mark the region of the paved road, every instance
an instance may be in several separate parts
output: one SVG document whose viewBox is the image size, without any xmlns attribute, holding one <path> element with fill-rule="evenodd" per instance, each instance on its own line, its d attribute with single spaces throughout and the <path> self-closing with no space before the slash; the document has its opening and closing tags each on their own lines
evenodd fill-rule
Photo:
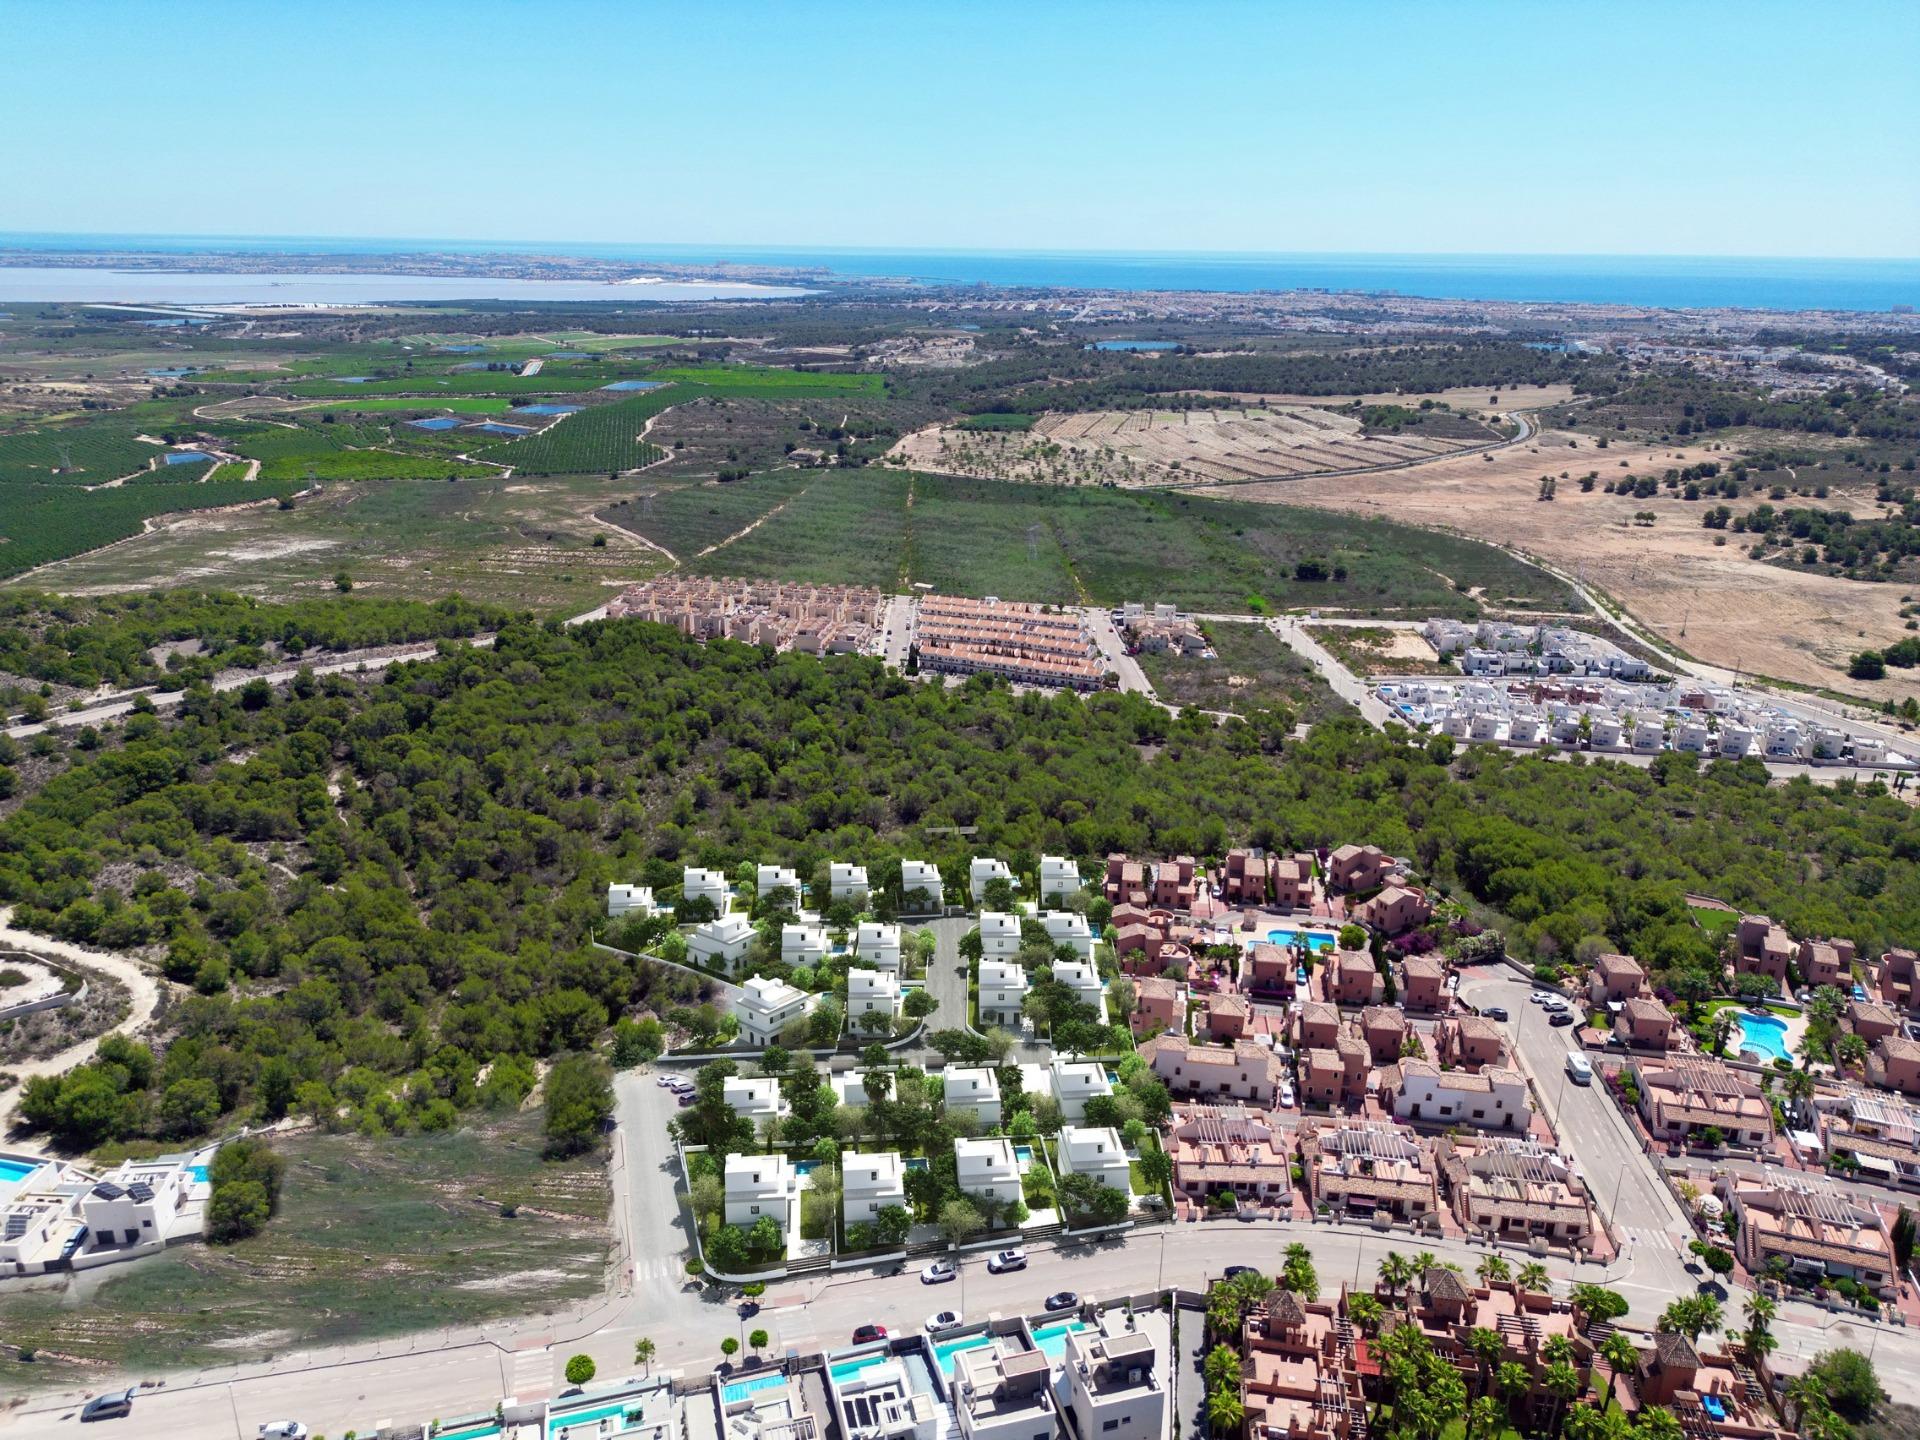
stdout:
<svg viewBox="0 0 1920 1440">
<path fill-rule="evenodd" d="M 1153 697 L 1154 693 L 1151 683 L 1137 659 L 1127 653 L 1125 643 L 1113 623 L 1111 611 L 1097 607 L 1085 607 L 1080 612 L 1106 667 L 1120 675 L 1120 691 Z"/>
<path fill-rule="evenodd" d="M 1285 644 L 1312 663 L 1340 699 L 1353 706 L 1375 728 L 1383 728 L 1392 712 L 1371 690 L 1366 682 L 1355 675 L 1312 637 L 1301 619 L 1283 615 L 1269 622 L 1269 628 Z"/>
</svg>

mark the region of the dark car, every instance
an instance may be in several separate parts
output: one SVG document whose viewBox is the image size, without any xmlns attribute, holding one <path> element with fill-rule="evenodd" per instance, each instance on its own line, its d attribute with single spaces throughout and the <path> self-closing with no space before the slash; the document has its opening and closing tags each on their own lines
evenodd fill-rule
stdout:
<svg viewBox="0 0 1920 1440">
<path fill-rule="evenodd" d="M 79 1419 L 84 1423 L 130 1416 L 134 1392 L 130 1389 L 101 1395 L 87 1402 L 80 1412 Z"/>
<path fill-rule="evenodd" d="M 883 1325 L 869 1323 L 860 1326 L 853 1331 L 852 1342 L 856 1344 L 862 1344 L 886 1340 L 889 1333 Z"/>
<path fill-rule="evenodd" d="M 1571 1026 L 1574 1022 L 1574 1016 L 1569 1012 L 1561 1011 L 1550 1014 L 1549 1021 L 1550 1026 Z"/>
<path fill-rule="evenodd" d="M 1503 1022 L 1510 1020 L 1509 1011 L 1503 1006 L 1494 1005 L 1483 1008 L 1480 1013 L 1484 1017 Z"/>
<path fill-rule="evenodd" d="M 1073 1309 L 1077 1307 L 1080 1302 L 1076 1293 L 1068 1291 L 1062 1291 L 1048 1296 L 1044 1302 L 1044 1308 L 1049 1312 L 1053 1312 Z"/>
<path fill-rule="evenodd" d="M 1232 1279 L 1242 1275 L 1254 1274 L 1259 1273 L 1257 1267 L 1245 1265 L 1230 1265 L 1223 1271 L 1223 1278 Z"/>
</svg>

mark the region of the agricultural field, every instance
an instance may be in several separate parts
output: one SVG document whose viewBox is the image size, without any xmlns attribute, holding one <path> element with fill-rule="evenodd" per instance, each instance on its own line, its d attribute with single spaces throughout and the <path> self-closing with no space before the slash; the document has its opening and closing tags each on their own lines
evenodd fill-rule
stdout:
<svg viewBox="0 0 1920 1440">
<path fill-rule="evenodd" d="M 117 414 L 91 417 L 72 424 L 50 425 L 0 437 L 0 485 L 27 484 L 100 485 L 145 467 L 158 452 L 154 443 L 135 438 L 143 429 L 140 420 Z"/>
<path fill-rule="evenodd" d="M 310 479 L 321 482 L 356 482 L 372 480 L 440 480 L 490 477 L 499 473 L 496 467 L 465 461 L 377 449 L 351 449 L 275 458 L 264 461 L 259 478 L 268 482 L 290 482 Z"/>
<path fill-rule="evenodd" d="M 7 1343 L 0 1355 L 0 1392 L 83 1384 L 103 1366 L 139 1373 L 250 1362 L 301 1347 L 341 1344 L 552 1309 L 599 1292 L 608 1258 L 610 1193 L 600 1160 L 542 1161 L 537 1116 L 515 1116 L 455 1132 L 370 1140 L 348 1135 L 304 1135 L 276 1143 L 286 1162 L 280 1212 L 259 1235 L 229 1246 L 186 1245 L 139 1262 L 15 1291 L 7 1302 Z"/>
<path fill-rule="evenodd" d="M 788 470 L 724 483 L 710 482 L 660 488 L 648 497 L 624 500 L 599 512 L 600 518 L 627 531 L 645 536 L 684 562 L 694 561 L 802 492 L 817 473 Z"/>
<path fill-rule="evenodd" d="M 403 397 L 376 396 L 353 403 L 324 403 L 301 407 L 310 412 L 317 412 L 324 409 L 346 414 L 383 414 L 392 413 L 402 415 L 444 413 L 458 415 L 504 416 L 512 407 L 511 399 L 497 396 L 456 396 L 438 397 L 431 403 Z"/>
<path fill-rule="evenodd" d="M 288 386 L 285 393 L 300 399 L 351 399 L 362 396 L 521 395 L 570 394 L 595 390 L 620 380 L 648 378 L 645 368 L 569 361 L 560 365 L 546 365 L 535 375 L 522 375 L 503 370 L 434 371 L 410 376 L 375 377 L 357 384 L 338 379 L 304 381 Z"/>
<path fill-rule="evenodd" d="M 296 424 L 215 425 L 215 430 L 227 439 L 225 448 L 251 459 L 266 461 L 302 459 L 351 447 L 365 447 L 386 443 L 390 433 L 384 424 L 326 424 L 318 414 L 303 418 Z"/>
<path fill-rule="evenodd" d="M 909 476 L 866 470 L 816 474 L 768 524 L 687 566 L 698 573 L 806 580 L 897 589 L 905 582 L 910 545 L 908 511 Z"/>
<path fill-rule="evenodd" d="M 593 518 L 593 512 L 635 495 L 631 477 L 615 482 L 601 475 L 534 479 L 362 481 L 293 500 L 285 511 L 274 506 L 174 516 L 148 534 L 94 554 L 77 555 L 19 582 L 27 587 L 79 594 L 102 594 L 194 585 L 278 601 L 335 594 L 334 576 L 347 571 L 357 596 L 434 600 L 450 592 L 544 615 L 574 615 L 596 607 L 617 586 L 660 572 L 668 563 L 657 551 Z M 185 495 L 216 490 L 214 486 L 127 487 L 92 497 Z M 227 488 L 251 498 L 302 489 L 302 483 L 263 487 L 257 483 Z M 93 543 L 139 533 L 138 516 L 128 526 Z M 36 553 L 35 564 L 74 552 Z M 165 508 L 186 509 L 192 498 Z"/>
<path fill-rule="evenodd" d="M 77 497 L 68 486 L 0 485 L 0 575 L 14 576 L 43 565 L 139 535 L 149 519 L 188 510 L 268 502 L 298 486 L 224 481 L 215 483 L 126 485 Z M 154 583 L 166 583 L 164 574 L 154 577 Z"/>
<path fill-rule="evenodd" d="M 978 415 L 958 425 L 935 426 L 907 437 L 890 453 L 896 462 L 957 474 L 1055 485 L 1110 485 L 1123 488 L 1228 482 L 1407 465 L 1498 440 L 1497 433 L 1475 421 L 1459 421 L 1450 433 L 1425 433 L 1417 426 L 1399 431 L 1364 426 L 1362 418 L 1321 406 L 1285 406 L 1272 408 L 1203 410 L 1135 410 L 1043 414 L 1027 430 L 981 426 Z"/>
<path fill-rule="evenodd" d="M 878 396 L 886 392 L 886 379 L 879 374 L 796 371 L 760 366 L 725 365 L 669 367 L 656 370 L 648 378 L 701 385 L 715 392 L 738 395 L 755 395 L 767 398 L 818 396 Z"/>
<path fill-rule="evenodd" d="M 1164 652 L 1136 657 L 1160 700 L 1169 704 L 1239 714 L 1285 705 L 1304 723 L 1316 723 L 1348 710 L 1310 663 L 1298 656 L 1264 624 L 1214 622 L 1205 627 L 1217 658 L 1205 659 Z"/>
<path fill-rule="evenodd" d="M 671 386 L 658 390 L 642 392 L 612 404 L 592 406 L 565 417 L 538 435 L 505 441 L 485 448 L 489 458 L 514 466 L 516 473 L 535 474 L 608 473 L 639 468 L 656 462 L 664 455 L 659 447 L 640 438 L 660 411 L 688 397 L 683 387 Z"/>
</svg>

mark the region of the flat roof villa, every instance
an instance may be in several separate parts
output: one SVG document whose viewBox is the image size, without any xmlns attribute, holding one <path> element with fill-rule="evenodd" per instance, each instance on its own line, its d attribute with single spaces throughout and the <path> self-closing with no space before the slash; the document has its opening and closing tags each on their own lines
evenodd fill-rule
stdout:
<svg viewBox="0 0 1920 1440">
<path fill-rule="evenodd" d="M 616 918 L 631 914 L 638 914 L 649 917 L 658 912 L 653 891 L 650 887 L 624 884 L 609 884 L 607 895 L 607 914 L 609 918 Z"/>
<path fill-rule="evenodd" d="M 1445 1178 L 1455 1217 L 1465 1230 L 1516 1241 L 1535 1237 L 1584 1245 L 1595 1234 L 1596 1220 L 1589 1192 L 1569 1157 L 1535 1140 L 1492 1136 L 1441 1137 L 1435 1145 L 1441 1173 Z"/>
<path fill-rule="evenodd" d="M 785 1231 L 798 1205 L 801 1178 L 791 1162 L 785 1155 L 734 1154 L 727 1157 L 724 1170 L 725 1215 L 727 1224 L 751 1227 L 761 1216 L 771 1216 Z"/>
<path fill-rule="evenodd" d="M 686 1414 L 683 1436 L 714 1440 L 723 1435 L 729 1440 L 819 1440 L 829 1432 L 829 1386 L 822 1389 L 814 1371 L 789 1377 L 776 1370 L 748 1376 L 715 1376 L 713 1381 L 721 1422 L 713 1437 L 694 1425 L 695 1415 Z M 586 1440 L 597 1432 L 597 1419 L 594 1430 L 567 1436 L 564 1440 Z M 549 1424 L 549 1433 L 561 1440 L 560 1433 Z M 925 1434 L 917 1440 L 934 1440 Z"/>
<path fill-rule="evenodd" d="M 1112 1096 L 1113 1088 L 1102 1063 L 1089 1061 L 1074 1062 L 1056 1056 L 1049 1064 L 1050 1085 L 1065 1121 L 1076 1123 L 1084 1118 L 1088 1100 Z"/>
<path fill-rule="evenodd" d="M 944 898 L 944 887 L 939 869 L 931 863 L 917 860 L 904 860 L 901 864 L 901 881 L 903 904 L 918 892 L 926 896 L 926 909 L 931 911 L 940 909 Z"/>
<path fill-rule="evenodd" d="M 1888 1298 L 1895 1294 L 1898 1269 L 1886 1225 L 1874 1206 L 1850 1198 L 1833 1185 L 1770 1177 L 1764 1181 L 1741 1176 L 1724 1176 L 1718 1184 L 1722 1197 L 1740 1218 L 1735 1251 L 1750 1273 L 1760 1273 L 1777 1257 L 1792 1272 L 1802 1275 L 1837 1275 L 1854 1279 Z"/>
<path fill-rule="evenodd" d="M 1022 945 L 1020 918 L 1012 913 L 990 911 L 981 913 L 979 921 L 983 958 L 1009 960 L 1016 955 Z"/>
<path fill-rule="evenodd" d="M 1043 856 L 1040 865 L 1040 897 L 1043 903 L 1050 901 L 1057 897 L 1068 898 L 1078 893 L 1084 886 L 1076 863 L 1068 857 Z"/>
<path fill-rule="evenodd" d="M 695 961 L 716 969 L 729 969 L 745 958 L 756 933 L 750 919 L 744 914 L 735 912 L 697 925 L 687 934 L 687 954 Z"/>
<path fill-rule="evenodd" d="M 39 1274 L 51 1269 L 81 1269 L 156 1252 L 172 1241 L 201 1235 L 210 1188 L 205 1172 L 216 1147 L 125 1162 L 99 1173 L 45 1157 L 0 1154 L 0 1276 Z"/>
<path fill-rule="evenodd" d="M 733 1075 L 723 1081 L 723 1099 L 740 1117 L 755 1121 L 774 1118 L 786 1113 L 787 1107 L 782 1097 L 779 1079 L 773 1077 L 751 1078 Z"/>
<path fill-rule="evenodd" d="M 904 1163 L 901 1154 L 892 1151 L 873 1153 L 846 1151 L 841 1156 L 843 1219 L 849 1225 L 876 1220 L 882 1210 L 892 1206 L 905 1208 Z"/>
<path fill-rule="evenodd" d="M 1019 888 L 1017 879 L 1005 862 L 995 857 L 976 856 L 971 858 L 969 865 L 969 892 L 973 904 L 977 906 L 984 902 L 986 887 L 996 881 L 1006 881 L 1014 890 Z"/>
<path fill-rule="evenodd" d="M 1022 1197 L 1021 1171 L 1011 1140 L 1003 1136 L 974 1138 L 962 1137 L 954 1141 L 957 1186 L 964 1194 L 981 1196 L 990 1201 L 1003 1204 Z"/>
<path fill-rule="evenodd" d="M 1169 1434 L 1171 1415 L 1166 1386 L 1170 1346 L 1165 1319 L 1157 1313 L 1138 1315 L 1128 1309 L 1112 1308 L 1100 1313 L 1097 1328 L 1066 1331 L 1063 1369 L 1067 1384 L 1067 1400 L 1079 1435 L 1090 1438 L 1113 1433 L 1136 1440 L 1161 1440 Z"/>
<path fill-rule="evenodd" d="M 688 866 L 684 868 L 682 892 L 684 900 L 691 901 L 704 898 L 713 904 L 716 915 L 724 916 L 729 912 L 731 897 L 730 886 L 723 872 Z"/>
<path fill-rule="evenodd" d="M 865 905 L 870 892 L 867 869 L 863 866 L 845 862 L 834 862 L 829 865 L 829 890 L 831 902 L 845 901 L 857 905 Z"/>
<path fill-rule="evenodd" d="M 1015 1349 L 998 1344 L 985 1344 L 953 1353 L 953 1403 L 961 1434 L 972 1440 L 1033 1440 L 1054 1435 L 1058 1421 L 1051 1382 L 1052 1367 L 1047 1355 L 1036 1349 Z"/>
<path fill-rule="evenodd" d="M 1036 917 L 1046 930 L 1050 941 L 1054 946 L 1065 946 L 1071 949 L 1081 962 L 1091 962 L 1095 938 L 1085 916 L 1075 912 L 1050 910 L 1042 912 Z"/>
<path fill-rule="evenodd" d="M 1066 1126 L 1059 1133 L 1056 1153 L 1062 1174 L 1085 1175 L 1109 1187 L 1131 1195 L 1130 1168 L 1125 1148 L 1115 1127 L 1086 1127 Z"/>
<path fill-rule="evenodd" d="M 983 959 L 979 964 L 978 985 L 978 1005 L 980 1022 L 1018 1027 L 1022 1021 L 1022 1005 L 1031 985 L 1027 973 L 1019 964 L 1008 961 Z"/>
<path fill-rule="evenodd" d="M 830 946 L 828 933 L 823 926 L 791 923 L 781 926 L 781 959 L 783 963 L 795 966 L 814 966 L 826 959 Z"/>
<path fill-rule="evenodd" d="M 904 1000 L 898 972 L 850 968 L 847 975 L 848 990 L 846 1014 L 850 1022 L 857 1022 L 862 1015 L 876 1013 L 892 1017 L 899 1015 Z"/>
<path fill-rule="evenodd" d="M 1000 1123 L 1002 1112 L 1002 1093 L 995 1070 L 989 1067 L 949 1067 L 939 1073 L 943 1084 L 943 1105 L 948 1114 L 969 1113 L 986 1129 Z"/>
<path fill-rule="evenodd" d="M 802 887 L 797 871 L 790 867 L 766 864 L 757 866 L 756 879 L 756 898 L 764 900 L 779 890 L 790 891 L 796 906 L 802 897 Z"/>
<path fill-rule="evenodd" d="M 777 977 L 755 976 L 744 982 L 734 1003 L 734 1013 L 739 1020 L 742 1038 L 753 1044 L 768 1045 L 774 1043 L 785 1029 L 808 1015 L 817 997 Z"/>
<path fill-rule="evenodd" d="M 1105 1024 L 1108 1020 L 1105 986 L 1095 966 L 1087 961 L 1056 961 L 1051 968 L 1054 981 L 1071 991 L 1075 1000 L 1095 1012 L 1097 1017 L 1096 1023 Z"/>
<path fill-rule="evenodd" d="M 868 921 L 858 924 L 852 948 L 853 957 L 875 970 L 894 972 L 901 970 L 902 952 L 902 932 L 899 924 Z"/>
</svg>

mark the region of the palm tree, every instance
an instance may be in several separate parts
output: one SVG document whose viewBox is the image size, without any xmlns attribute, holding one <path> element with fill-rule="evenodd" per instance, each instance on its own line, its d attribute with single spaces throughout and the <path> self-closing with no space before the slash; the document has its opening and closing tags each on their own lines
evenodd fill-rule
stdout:
<svg viewBox="0 0 1920 1440">
<path fill-rule="evenodd" d="M 1494 1368 L 1499 1362 L 1504 1352 L 1504 1342 L 1496 1331 L 1483 1327 L 1473 1327 L 1466 1336 L 1466 1347 L 1481 1367 L 1480 1383 L 1483 1396 L 1490 1388 L 1490 1382 Z"/>
<path fill-rule="evenodd" d="M 1209 1424 L 1216 1433 L 1236 1434 L 1244 1419 L 1244 1409 L 1237 1390 L 1229 1387 L 1221 1387 L 1208 1392 L 1206 1407 Z"/>
<path fill-rule="evenodd" d="M 1489 1254 L 1482 1259 L 1476 1268 L 1476 1274 L 1483 1285 L 1490 1285 L 1498 1281 L 1508 1281 L 1511 1277 L 1511 1268 L 1506 1260 L 1496 1255 Z"/>
<path fill-rule="evenodd" d="M 1857 1068 L 1865 1061 L 1868 1047 L 1864 1038 L 1855 1032 L 1846 1032 L 1837 1037 L 1834 1043 L 1834 1052 L 1841 1065 L 1851 1068 Z"/>
<path fill-rule="evenodd" d="M 1390 1252 L 1378 1263 L 1378 1281 L 1388 1288 L 1391 1299 L 1411 1284 L 1415 1277 L 1414 1265 L 1404 1256 L 1397 1252 Z"/>
<path fill-rule="evenodd" d="M 1680 1423 L 1671 1410 L 1659 1407 L 1649 1406 L 1640 1412 L 1634 1427 L 1636 1435 L 1643 1440 L 1682 1440 L 1683 1432 Z"/>
<path fill-rule="evenodd" d="M 1521 1289 L 1530 1293 L 1550 1294 L 1550 1279 L 1546 1266 L 1534 1260 L 1521 1265 L 1516 1273 L 1516 1282 Z"/>
<path fill-rule="evenodd" d="M 1441 1263 L 1436 1255 L 1431 1252 L 1421 1251 L 1414 1256 L 1412 1262 L 1415 1274 L 1416 1281 L 1420 1280 L 1430 1271 L 1440 1268 Z"/>
<path fill-rule="evenodd" d="M 1221 1388 L 1230 1388 L 1237 1384 L 1242 1372 L 1242 1358 L 1232 1347 L 1223 1344 L 1212 1347 L 1203 1360 L 1203 1375 L 1206 1387 L 1210 1391 Z"/>
<path fill-rule="evenodd" d="M 1768 1330 L 1748 1329 L 1743 1336 L 1743 1342 L 1750 1356 L 1755 1359 L 1764 1358 L 1778 1349 L 1779 1339 Z"/>
<path fill-rule="evenodd" d="M 1794 1428 L 1799 1430 L 1809 1409 L 1823 1409 L 1827 1406 L 1828 1396 L 1826 1384 L 1820 1376 L 1810 1373 L 1804 1373 L 1788 1380 L 1784 1388 L 1783 1395 L 1792 1412 Z"/>
<path fill-rule="evenodd" d="M 1476 1432 L 1486 1435 L 1492 1435 L 1499 1425 L 1501 1411 L 1498 1402 L 1490 1396 L 1483 1395 L 1472 1402 L 1467 1409 L 1463 1440 L 1472 1440 Z"/>
<path fill-rule="evenodd" d="M 1728 1006 L 1715 1013 L 1710 1023 L 1711 1052 L 1717 1056 L 1723 1056 L 1728 1042 L 1735 1027 L 1739 1023 L 1738 1016 L 1732 1007 Z"/>
<path fill-rule="evenodd" d="M 1566 1336 L 1557 1334 L 1547 1338 L 1542 1347 L 1542 1355 L 1549 1365 L 1562 1364 L 1571 1367 L 1576 1357 L 1572 1341 Z"/>
<path fill-rule="evenodd" d="M 1526 1367 L 1516 1362 L 1509 1361 L 1501 1364 L 1495 1374 L 1495 1388 L 1505 1402 L 1508 1415 L 1511 1419 L 1513 1402 L 1517 1397 L 1527 1394 L 1532 1387 L 1531 1377 Z"/>
<path fill-rule="evenodd" d="M 1565 1405 L 1579 1393 L 1582 1387 L 1579 1375 L 1571 1364 L 1562 1361 L 1549 1364 L 1542 1378 L 1542 1387 L 1554 1400 L 1554 1431 L 1558 1434 L 1559 1424 Z"/>
<path fill-rule="evenodd" d="M 1346 1305 L 1348 1319 L 1365 1334 L 1371 1336 L 1376 1332 L 1383 1317 L 1384 1307 L 1375 1296 L 1362 1292 L 1348 1294 Z"/>
<path fill-rule="evenodd" d="M 1793 1070 L 1786 1075 L 1783 1084 L 1783 1093 L 1794 1109 L 1796 1117 L 1804 1115 L 1806 1106 L 1811 1100 L 1815 1091 L 1814 1077 L 1805 1070 Z"/>
<path fill-rule="evenodd" d="M 1624 1333 L 1614 1332 L 1601 1343 L 1598 1353 L 1615 1375 L 1629 1374 L 1638 1366 L 1638 1349 Z"/>
<path fill-rule="evenodd" d="M 1763 1294 L 1755 1293 L 1747 1298 L 1744 1305 L 1744 1314 L 1747 1321 L 1747 1329 L 1750 1334 L 1756 1331 L 1766 1331 L 1777 1314 L 1777 1304 L 1773 1299 Z"/>
<path fill-rule="evenodd" d="M 649 1338 L 642 1337 L 635 1341 L 634 1363 L 643 1366 L 650 1372 L 650 1365 L 656 1353 L 656 1344 Z"/>
</svg>

